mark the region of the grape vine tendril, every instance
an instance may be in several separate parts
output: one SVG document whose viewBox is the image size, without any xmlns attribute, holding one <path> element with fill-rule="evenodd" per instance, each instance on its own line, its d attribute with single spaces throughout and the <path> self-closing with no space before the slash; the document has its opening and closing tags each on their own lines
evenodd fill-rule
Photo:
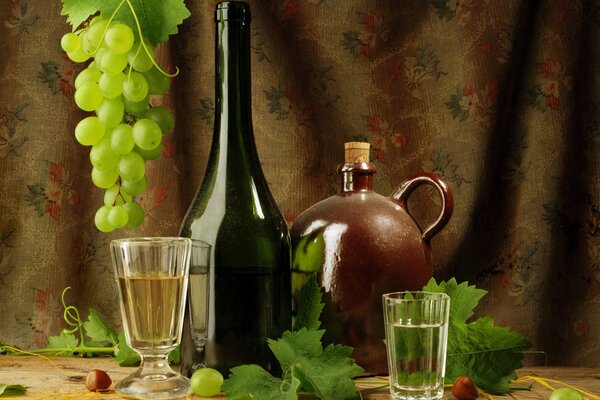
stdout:
<svg viewBox="0 0 600 400">
<path fill-rule="evenodd" d="M 140 38 L 140 46 L 143 47 L 146 53 L 150 58 L 154 66 L 164 75 L 171 78 L 176 76 L 180 73 L 178 67 L 175 67 L 176 69 L 175 73 L 170 74 L 165 71 L 156 63 L 154 58 L 151 54 L 147 48 L 144 40 Z M 130 0 L 122 0 L 126 2 L 130 9 L 138 30 L 140 37 L 142 37 L 142 32 L 140 23 L 136 13 Z"/>
<path fill-rule="evenodd" d="M 98 45 L 95 50 L 92 54 L 96 54 L 97 52 L 101 47 L 103 41 L 110 25 L 110 24 L 118 12 L 125 2 L 127 0 L 122 0 L 116 8 L 109 19 L 100 39 Z M 134 19 L 135 17 L 135 12 L 134 14 Z M 141 35 L 141 30 L 140 32 L 140 37 Z"/>
</svg>

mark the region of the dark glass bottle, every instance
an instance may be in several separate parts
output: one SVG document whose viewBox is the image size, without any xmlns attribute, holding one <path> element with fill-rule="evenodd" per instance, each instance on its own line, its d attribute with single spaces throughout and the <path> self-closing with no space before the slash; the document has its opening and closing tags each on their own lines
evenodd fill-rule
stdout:
<svg viewBox="0 0 600 400">
<path fill-rule="evenodd" d="M 214 129 L 212 143 L 204 178 L 182 225 L 181 235 L 205 241 L 213 247 L 209 275 L 210 285 L 208 335 L 203 363 L 227 375 L 230 368 L 241 364 L 256 363 L 271 371 L 275 371 L 280 367 L 267 346 L 267 338 L 279 338 L 283 332 L 291 327 L 291 244 L 286 223 L 271 194 L 262 171 L 254 140 L 251 113 L 250 28 L 250 11 L 248 3 L 230 1 L 217 4 L 215 13 L 216 27 L 216 46 L 215 65 L 216 81 Z M 182 372 L 187 375 L 191 374 L 194 352 L 188 337 L 182 339 Z"/>
</svg>

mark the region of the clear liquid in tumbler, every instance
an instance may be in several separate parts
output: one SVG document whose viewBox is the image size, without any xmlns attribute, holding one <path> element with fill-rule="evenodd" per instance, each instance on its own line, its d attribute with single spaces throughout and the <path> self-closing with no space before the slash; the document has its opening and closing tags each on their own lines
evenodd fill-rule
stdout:
<svg viewBox="0 0 600 400">
<path fill-rule="evenodd" d="M 124 327 L 129 346 L 142 351 L 150 352 L 155 349 L 164 349 L 175 348 L 178 342 L 179 327 L 182 323 L 182 291 L 185 283 L 183 276 L 176 276 L 139 275 L 130 277 L 119 277 L 118 281 L 123 299 L 122 303 L 124 320 Z"/>
<path fill-rule="evenodd" d="M 443 392 L 447 328 L 447 323 L 425 324 L 413 324 L 410 319 L 397 321 L 395 323 L 385 325 L 388 331 L 387 338 L 391 392 L 395 399 L 434 399 L 443 397 Z"/>
</svg>

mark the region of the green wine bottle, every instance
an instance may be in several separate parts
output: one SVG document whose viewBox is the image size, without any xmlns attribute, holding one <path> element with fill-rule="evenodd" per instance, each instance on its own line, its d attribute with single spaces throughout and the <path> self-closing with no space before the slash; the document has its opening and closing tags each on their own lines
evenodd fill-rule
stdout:
<svg viewBox="0 0 600 400">
<path fill-rule="evenodd" d="M 182 341 L 182 373 L 190 375 L 195 364 L 202 363 L 227 375 L 233 366 L 251 363 L 258 364 L 270 371 L 278 371 L 279 365 L 267 346 L 267 338 L 278 338 L 291 327 L 291 245 L 287 225 L 271 194 L 262 171 L 254 140 L 251 111 L 250 32 L 250 9 L 247 3 L 231 1 L 217 4 L 215 16 L 216 24 L 216 84 L 214 129 L 211 149 L 203 180 L 182 225 L 181 235 L 206 242 L 213 247 L 209 275 L 209 311 L 207 339 L 202 360 L 193 360 L 199 356 L 186 336 Z"/>
</svg>

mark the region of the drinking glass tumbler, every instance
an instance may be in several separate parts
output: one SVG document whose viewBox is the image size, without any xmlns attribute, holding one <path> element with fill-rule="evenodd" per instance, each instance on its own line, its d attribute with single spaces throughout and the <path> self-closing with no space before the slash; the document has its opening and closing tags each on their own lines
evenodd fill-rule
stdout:
<svg viewBox="0 0 600 400">
<path fill-rule="evenodd" d="M 115 240 L 111 241 L 111 251 L 119 295 L 121 312 L 126 340 L 128 345 L 141 356 L 141 365 L 133 374 L 118 382 L 115 389 L 117 393 L 155 399 L 172 399 L 186 397 L 191 391 L 188 379 L 170 368 L 167 355 L 180 343 L 188 282 L 189 263 L 192 243 L 189 238 L 165 237 L 154 238 L 134 238 Z"/>
<path fill-rule="evenodd" d="M 398 400 L 420 400 L 439 399 L 443 398 L 450 301 L 449 295 L 437 293 L 414 291 L 383 294 L 383 301 L 387 351 L 390 380 L 390 390 L 392 398 Z"/>
</svg>

